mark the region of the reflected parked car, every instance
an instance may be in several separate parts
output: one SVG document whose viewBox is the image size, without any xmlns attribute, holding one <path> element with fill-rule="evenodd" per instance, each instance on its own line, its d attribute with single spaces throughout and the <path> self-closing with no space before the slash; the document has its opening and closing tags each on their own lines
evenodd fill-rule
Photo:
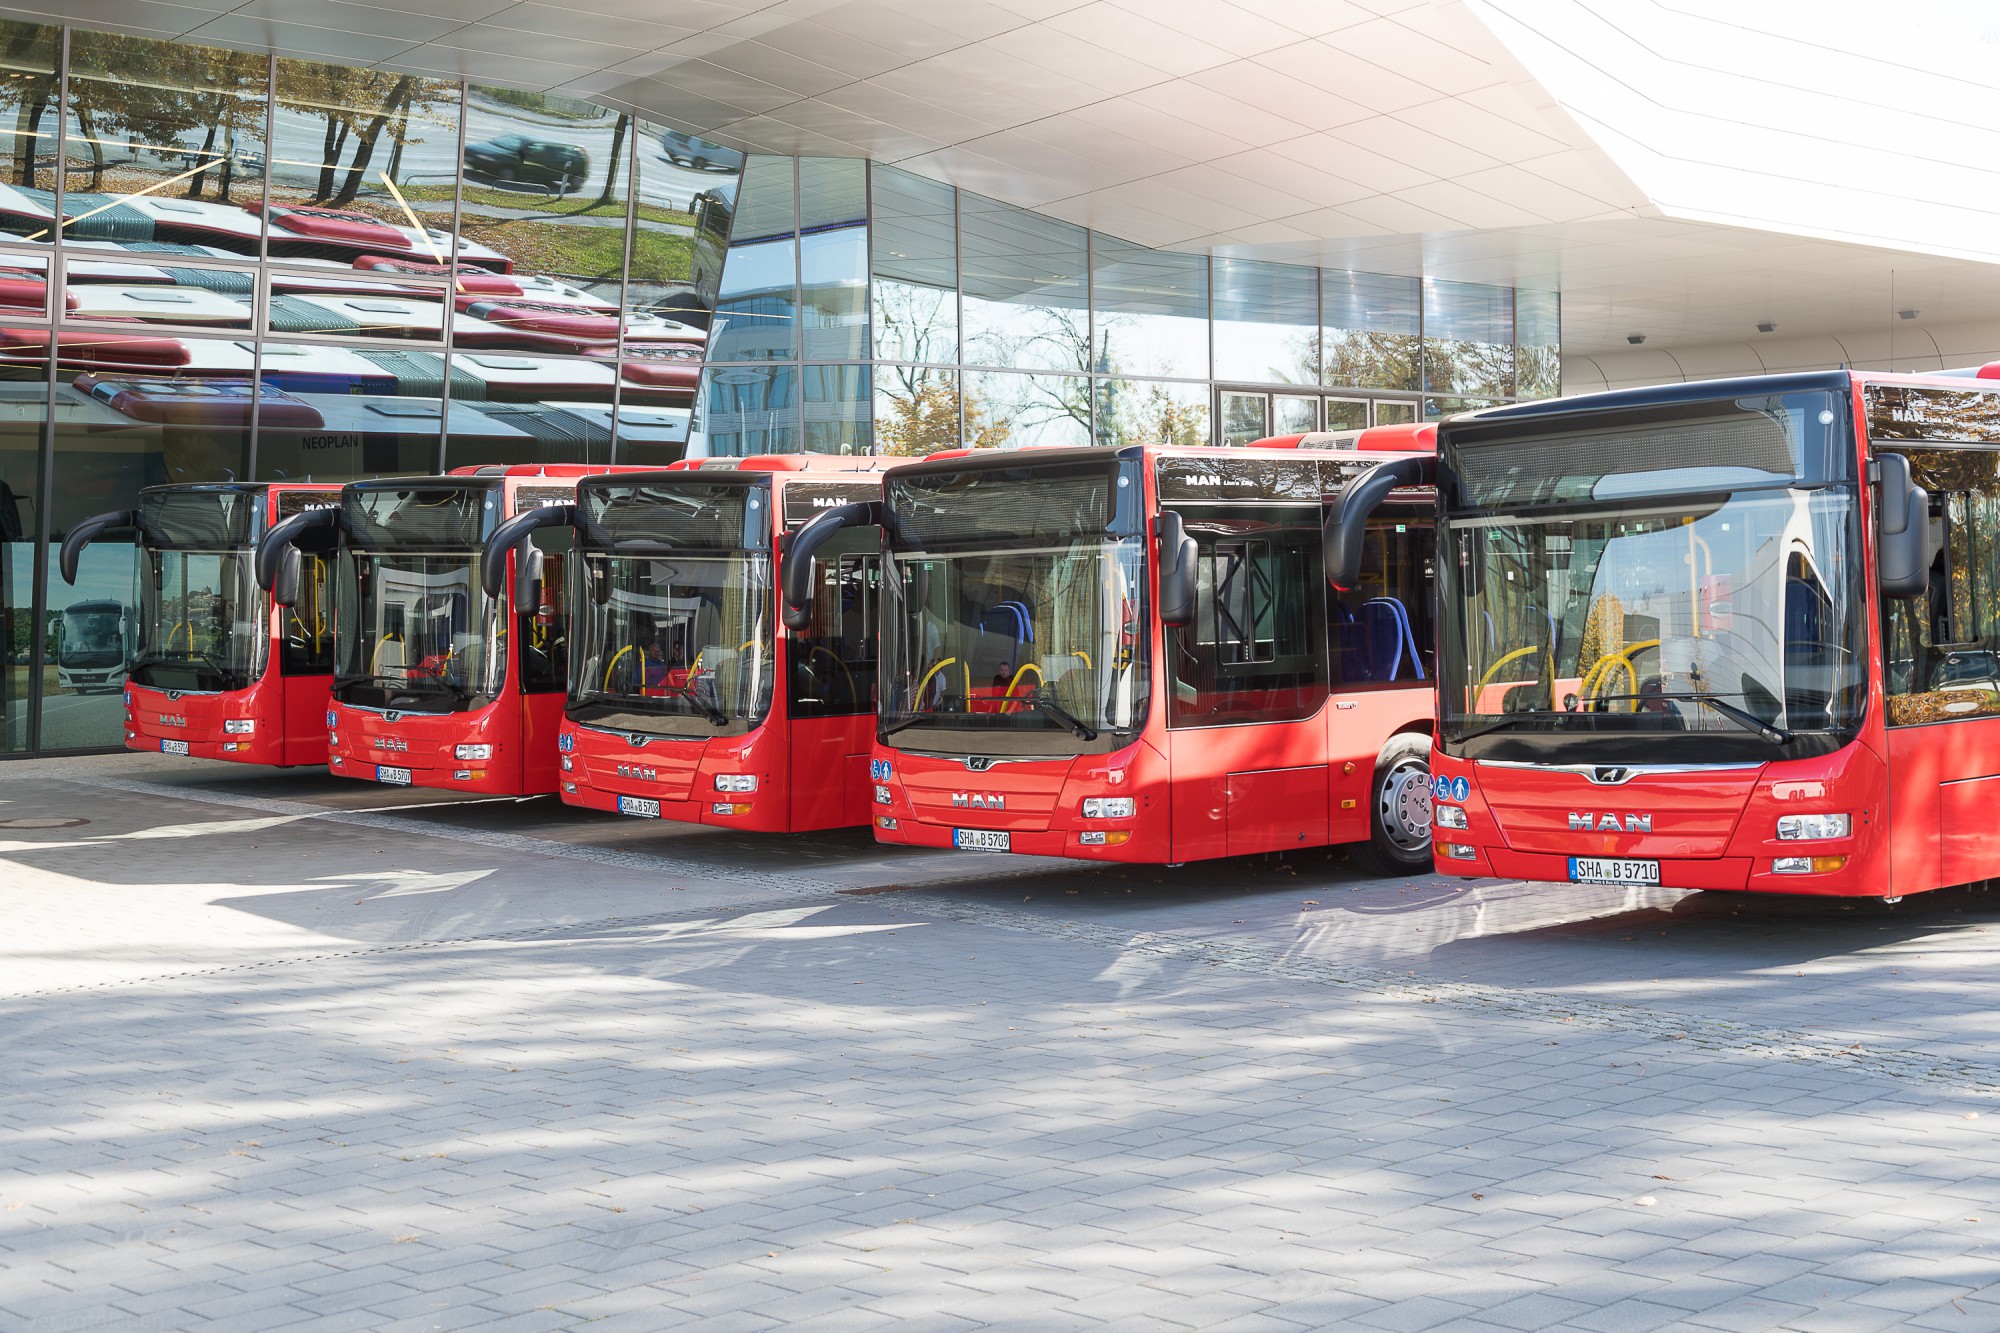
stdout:
<svg viewBox="0 0 2000 1333">
<path fill-rule="evenodd" d="M 465 147 L 465 163 L 467 170 L 499 181 L 541 185 L 565 192 L 580 187 L 589 173 L 589 157 L 585 150 L 578 146 L 514 134 L 504 134 L 491 139 L 470 143 Z"/>
<path fill-rule="evenodd" d="M 710 143 L 688 133 L 669 130 L 661 133 L 661 143 L 666 159 L 678 165 L 690 166 L 697 170 L 738 171 L 743 167 L 744 155 L 738 151 Z"/>
</svg>

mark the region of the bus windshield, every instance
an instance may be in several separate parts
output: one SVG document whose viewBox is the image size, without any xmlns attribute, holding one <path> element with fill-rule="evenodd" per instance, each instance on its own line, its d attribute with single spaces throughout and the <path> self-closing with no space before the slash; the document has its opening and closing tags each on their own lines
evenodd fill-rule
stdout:
<svg viewBox="0 0 2000 1333">
<path fill-rule="evenodd" d="M 336 695 L 346 704 L 446 713 L 483 705 L 502 691 L 507 653 L 498 600 L 486 598 L 479 583 L 480 557 L 475 553 L 367 552 L 343 551 L 336 617 Z"/>
<path fill-rule="evenodd" d="M 61 613 L 58 665 L 78 669 L 114 668 L 125 662 L 124 624 L 126 609 L 122 604 L 109 602 L 72 604 Z"/>
<path fill-rule="evenodd" d="M 1148 711 L 1146 558 L 1137 467 L 1108 458 L 1084 465 L 994 467 L 890 479 L 891 548 L 884 576 L 880 733 L 909 748 L 1004 754 L 1100 753 L 1128 743 L 1144 723 Z"/>
<path fill-rule="evenodd" d="M 610 729 L 674 736 L 740 735 L 762 722 L 771 709 L 773 690 L 772 572 L 765 550 L 707 554 L 586 555 L 583 639 L 569 712 L 577 722 Z"/>
<path fill-rule="evenodd" d="M 254 582 L 248 551 L 148 550 L 141 566 L 137 640 L 131 675 L 135 683 L 157 689 L 224 691 L 246 688 L 262 674 L 269 648 L 264 619 L 265 597 Z"/>
<path fill-rule="evenodd" d="M 1709 404 L 1704 412 L 1553 437 L 1537 422 L 1513 446 L 1534 463 L 1505 478 L 1495 459 L 1467 458 L 1447 505 L 1442 598 L 1446 634 L 1439 674 L 1441 731 L 1448 751 L 1478 758 L 1597 763 L 1746 761 L 1825 753 L 1856 730 L 1867 688 L 1855 487 L 1835 467 L 1844 415 L 1830 395 L 1805 394 L 1764 401 Z M 1494 435 L 1476 446 L 1504 456 L 1511 442 Z M 1503 503 L 1478 505 L 1482 491 Z M 1662 457 L 1682 465 L 1659 470 Z"/>
</svg>

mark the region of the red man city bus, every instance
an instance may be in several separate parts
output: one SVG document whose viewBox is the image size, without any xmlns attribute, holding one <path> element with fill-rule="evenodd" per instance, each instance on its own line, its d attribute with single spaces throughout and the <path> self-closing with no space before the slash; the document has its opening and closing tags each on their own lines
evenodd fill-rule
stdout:
<svg viewBox="0 0 2000 1333">
<path fill-rule="evenodd" d="M 125 746 L 130 749 L 279 766 L 326 763 L 325 713 L 331 686 L 334 638 L 329 599 L 330 541 L 309 534 L 301 539 L 301 575 L 292 606 L 272 603 L 253 575 L 253 552 L 266 534 L 338 505 L 338 485 L 295 483 L 161 484 L 140 490 L 138 509 L 101 514 L 76 525 L 64 539 L 59 558 L 62 576 L 74 585 L 85 547 L 108 530 L 131 529 L 138 535 L 136 614 L 130 663 L 120 660 L 126 709 Z"/>
<path fill-rule="evenodd" d="M 1360 560 L 1367 568 L 1346 593 L 1330 594 L 1323 572 L 1323 497 L 1388 454 L 1265 449 L 1146 447 L 964 453 L 892 468 L 884 477 L 883 657 L 879 730 L 871 782 L 877 838 L 893 843 L 1162 864 L 1352 842 L 1378 868 L 1419 869 L 1430 857 L 1428 750 L 1432 711 L 1430 499 L 1401 495 L 1366 524 Z"/>
<path fill-rule="evenodd" d="M 876 599 L 880 578 L 880 538 L 869 522 L 821 524 L 808 545 L 795 535 L 817 515 L 868 520 L 879 506 L 881 459 L 795 455 L 702 460 L 661 471 L 594 477 L 578 484 L 574 506 L 525 515 L 502 527 L 486 545 L 486 578 L 497 579 L 511 551 L 537 527 L 574 525 L 577 562 L 571 634 L 575 662 L 560 739 L 560 796 L 568 804 L 631 815 L 762 831 L 799 831 L 866 824 L 870 818 L 868 772 L 874 725 Z M 784 579 L 804 608 L 778 633 L 775 613 L 777 582 Z"/>
<path fill-rule="evenodd" d="M 1443 424 L 1437 490 L 1442 565 L 1436 844 L 1440 871 L 1541 880 L 1892 898 L 2000 875 L 2000 839 L 1988 825 L 2000 765 L 2000 384 L 1985 378 L 1836 372 L 1675 385 L 1492 409 Z"/>
<path fill-rule="evenodd" d="M 528 509 L 572 502 L 578 477 L 605 470 L 585 464 L 463 469 L 446 476 L 375 479 L 349 483 L 341 490 L 334 683 L 324 721 L 329 733 L 328 762 L 332 773 L 364 780 L 492 794 L 537 795 L 556 790 L 558 729 L 567 682 L 568 648 L 560 538 L 553 539 L 546 570 L 533 561 L 523 587 L 512 567 L 504 571 L 497 595 L 486 592 L 480 572 L 484 542 L 501 523 Z M 287 581 L 280 559 L 259 559 L 274 568 L 280 587 Z"/>
</svg>

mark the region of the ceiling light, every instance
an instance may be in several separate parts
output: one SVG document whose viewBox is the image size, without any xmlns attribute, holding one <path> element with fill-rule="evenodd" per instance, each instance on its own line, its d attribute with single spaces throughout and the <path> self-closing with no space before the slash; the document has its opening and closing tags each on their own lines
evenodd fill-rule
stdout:
<svg viewBox="0 0 2000 1333">
<path fill-rule="evenodd" d="M 1920 311 L 1913 309 L 1904 309 L 1897 312 L 1899 317 L 1904 320 L 1914 320 L 1919 316 Z"/>
<path fill-rule="evenodd" d="M 1756 325 L 1757 332 L 1767 334 L 1775 331 L 1776 324 L 1768 322 L 1762 322 Z"/>
<path fill-rule="evenodd" d="M 1642 334 L 1632 334 L 1627 336 L 1627 342 L 1632 345 L 1639 345 L 1645 342 L 1646 336 Z"/>
</svg>

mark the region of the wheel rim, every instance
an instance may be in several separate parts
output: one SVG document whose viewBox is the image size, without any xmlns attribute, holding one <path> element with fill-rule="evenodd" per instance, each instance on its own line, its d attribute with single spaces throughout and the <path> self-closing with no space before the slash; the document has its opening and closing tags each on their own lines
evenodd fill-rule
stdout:
<svg viewBox="0 0 2000 1333">
<path fill-rule="evenodd" d="M 1392 767 L 1383 781 L 1377 812 L 1378 823 L 1389 841 L 1401 850 L 1411 851 L 1427 849 L 1431 841 L 1432 809 L 1428 764 L 1424 760 L 1405 758 Z"/>
</svg>

